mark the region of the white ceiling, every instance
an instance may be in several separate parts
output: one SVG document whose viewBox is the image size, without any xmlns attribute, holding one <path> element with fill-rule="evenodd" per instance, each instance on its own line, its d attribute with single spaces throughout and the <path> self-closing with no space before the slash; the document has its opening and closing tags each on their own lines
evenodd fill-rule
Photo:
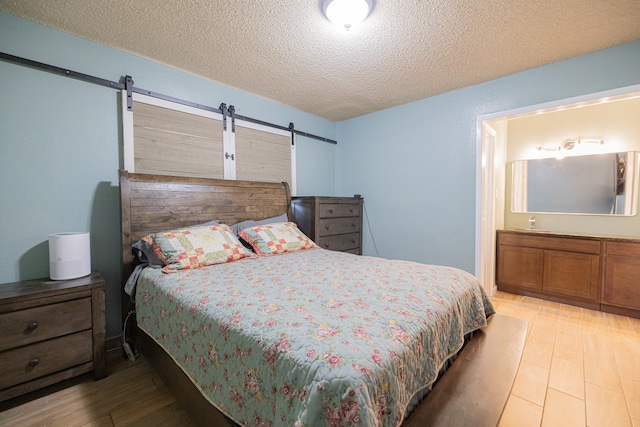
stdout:
<svg viewBox="0 0 640 427">
<path fill-rule="evenodd" d="M 377 0 L 373 11 L 364 23 L 348 32 L 331 24 L 322 14 L 320 0 L 0 0 L 0 10 L 91 40 L 161 62 L 245 91 L 262 96 L 333 121 L 343 120 L 490 80 L 557 61 L 640 39 L 640 0 Z"/>
</svg>

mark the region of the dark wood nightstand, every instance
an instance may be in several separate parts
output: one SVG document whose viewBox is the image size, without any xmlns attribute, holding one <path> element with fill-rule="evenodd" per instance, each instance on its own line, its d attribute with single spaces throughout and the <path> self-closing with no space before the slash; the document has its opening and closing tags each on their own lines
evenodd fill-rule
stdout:
<svg viewBox="0 0 640 427">
<path fill-rule="evenodd" d="M 45 279 L 0 284 L 0 374 L 0 402 L 93 370 L 96 380 L 107 376 L 105 347 L 106 335 L 105 310 L 105 282 L 100 273 L 95 272 L 79 279 L 54 281 Z"/>
</svg>

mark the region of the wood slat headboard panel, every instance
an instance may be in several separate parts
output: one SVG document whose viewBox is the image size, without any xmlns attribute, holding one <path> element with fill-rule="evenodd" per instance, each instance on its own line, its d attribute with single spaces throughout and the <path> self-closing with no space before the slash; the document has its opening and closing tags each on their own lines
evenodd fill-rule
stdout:
<svg viewBox="0 0 640 427">
<path fill-rule="evenodd" d="M 130 173 L 120 170 L 121 220 L 122 238 L 123 284 L 133 270 L 132 261 L 131 244 L 146 234 L 202 223 L 215 219 L 229 225 L 251 219 L 259 220 L 287 213 L 290 218 L 291 195 L 288 183 L 274 183 L 185 177 Z"/>
</svg>

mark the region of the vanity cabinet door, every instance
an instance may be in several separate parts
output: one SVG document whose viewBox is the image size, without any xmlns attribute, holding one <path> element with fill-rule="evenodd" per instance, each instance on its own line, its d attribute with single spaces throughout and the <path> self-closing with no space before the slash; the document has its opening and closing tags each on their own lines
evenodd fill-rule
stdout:
<svg viewBox="0 0 640 427">
<path fill-rule="evenodd" d="M 599 298 L 600 255 L 564 251 L 544 250 L 544 269 L 543 290 L 551 293 L 587 299 L 597 302 Z"/>
<path fill-rule="evenodd" d="M 532 248 L 517 246 L 499 246 L 497 264 L 498 265 L 496 282 L 501 290 L 509 291 L 509 287 L 542 290 L 543 266 L 543 250 L 536 248 Z"/>
<path fill-rule="evenodd" d="M 564 303 L 576 305 L 592 309 L 600 309 L 601 257 L 601 241 L 597 239 L 537 232 L 511 231 L 500 230 L 497 234 L 497 248 L 496 281 L 499 290 Z"/>
<path fill-rule="evenodd" d="M 602 300 L 603 307 L 611 311 L 621 314 L 630 315 L 637 317 L 640 313 L 640 242 L 606 242 L 606 253 L 604 271 L 603 291 Z"/>
</svg>

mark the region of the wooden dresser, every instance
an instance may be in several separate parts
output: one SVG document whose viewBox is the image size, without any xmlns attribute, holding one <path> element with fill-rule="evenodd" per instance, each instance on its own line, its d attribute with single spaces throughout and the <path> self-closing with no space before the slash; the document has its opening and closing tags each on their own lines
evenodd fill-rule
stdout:
<svg viewBox="0 0 640 427">
<path fill-rule="evenodd" d="M 498 230 L 497 235 L 496 282 L 499 291 L 531 296 L 593 309 L 631 316 L 640 318 L 640 240 L 608 237 L 567 235 L 559 233 L 548 233 L 536 231 Z"/>
<path fill-rule="evenodd" d="M 105 345 L 106 337 L 104 280 L 98 271 L 85 277 L 72 280 L 53 281 L 44 279 L 0 284 L 0 402 L 14 397 L 93 370 L 95 379 L 107 376 Z"/>
<path fill-rule="evenodd" d="M 292 219 L 302 231 L 321 247 L 326 249 L 362 255 L 362 223 L 363 199 L 354 197 L 327 197 L 309 196 L 292 198 Z"/>
</svg>

